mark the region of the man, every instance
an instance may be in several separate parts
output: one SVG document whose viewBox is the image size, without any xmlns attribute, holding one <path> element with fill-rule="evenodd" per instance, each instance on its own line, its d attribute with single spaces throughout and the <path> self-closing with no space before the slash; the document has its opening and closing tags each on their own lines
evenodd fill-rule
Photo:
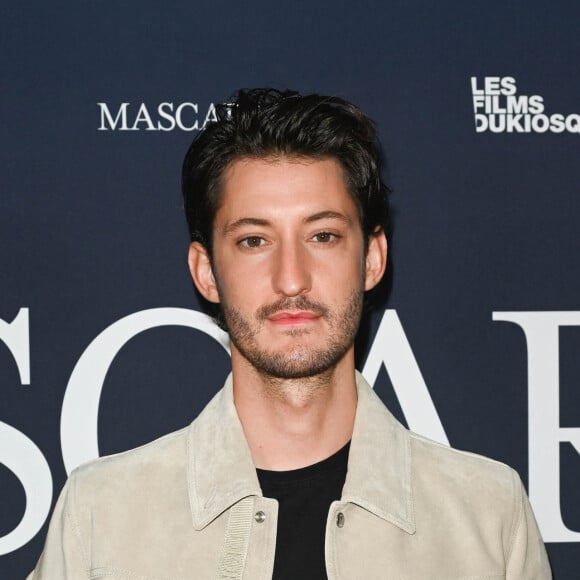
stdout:
<svg viewBox="0 0 580 580">
<path fill-rule="evenodd" d="M 183 191 L 191 238 L 189 265 L 196 288 L 231 337 L 232 373 L 225 385 L 191 426 L 143 447 L 85 465 L 72 474 L 55 510 L 44 552 L 32 579 L 186 580 L 191 578 L 298 579 L 366 579 L 447 580 L 472 579 L 546 580 L 551 577 L 545 551 L 521 482 L 513 470 L 497 462 L 442 446 L 407 431 L 389 413 L 354 367 L 354 342 L 366 293 L 380 282 L 386 265 L 388 207 L 385 187 L 380 178 L 380 156 L 373 125 L 355 106 L 336 98 L 269 90 L 241 91 L 235 103 L 220 108 L 218 121 L 205 129 L 189 149 L 183 168 Z"/>
</svg>

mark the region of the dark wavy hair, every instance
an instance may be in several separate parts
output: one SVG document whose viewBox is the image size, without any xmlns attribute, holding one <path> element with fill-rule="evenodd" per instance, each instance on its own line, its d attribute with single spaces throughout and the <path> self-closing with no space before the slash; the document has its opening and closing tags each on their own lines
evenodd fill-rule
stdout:
<svg viewBox="0 0 580 580">
<path fill-rule="evenodd" d="M 240 90 L 231 103 L 216 106 L 217 121 L 208 123 L 191 145 L 185 157 L 182 172 L 182 192 L 191 241 L 197 241 L 204 245 L 211 256 L 213 221 L 219 207 L 224 171 L 231 163 L 242 158 L 261 158 L 281 156 L 336 159 L 344 171 L 347 187 L 356 203 L 365 240 L 374 232 L 381 230 L 389 234 L 389 221 L 388 190 L 381 178 L 381 152 L 374 124 L 358 107 L 340 98 L 314 94 L 302 95 L 295 91 L 261 88 L 249 90 Z"/>
<path fill-rule="evenodd" d="M 294 91 L 260 88 L 248 90 L 240 90 L 230 103 L 215 106 L 217 121 L 208 123 L 192 143 L 185 157 L 182 170 L 182 188 L 185 210 L 191 241 L 201 242 L 212 259 L 212 238 L 214 219 L 219 206 L 225 170 L 233 162 L 242 158 L 301 157 L 317 159 L 332 158 L 339 162 L 344 172 L 346 185 L 356 204 L 366 246 L 372 234 L 383 230 L 388 238 L 390 231 L 388 196 L 389 191 L 381 177 L 382 157 L 376 131 L 372 122 L 358 107 L 347 101 L 337 97 L 314 94 L 302 95 Z M 225 327 L 220 305 L 208 303 L 200 296 L 205 309 L 221 327 Z M 365 303 L 368 307 L 377 293 L 376 289 L 366 295 Z"/>
</svg>

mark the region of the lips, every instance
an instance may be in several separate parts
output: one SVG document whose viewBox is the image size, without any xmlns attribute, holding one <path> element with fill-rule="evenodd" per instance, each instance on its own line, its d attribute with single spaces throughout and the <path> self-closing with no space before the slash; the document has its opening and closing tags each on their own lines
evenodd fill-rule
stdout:
<svg viewBox="0 0 580 580">
<path fill-rule="evenodd" d="M 311 322 L 321 317 L 320 314 L 310 311 L 280 311 L 268 317 L 268 320 L 276 324 L 301 324 Z"/>
</svg>

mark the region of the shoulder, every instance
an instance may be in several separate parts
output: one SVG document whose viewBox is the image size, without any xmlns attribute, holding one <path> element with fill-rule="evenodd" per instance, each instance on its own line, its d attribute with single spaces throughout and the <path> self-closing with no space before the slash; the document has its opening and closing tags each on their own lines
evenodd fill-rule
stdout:
<svg viewBox="0 0 580 580">
<path fill-rule="evenodd" d="M 467 546 L 472 546 L 474 555 L 483 545 L 491 552 L 494 546 L 500 546 L 508 569 L 508 576 L 516 578 L 551 578 L 548 561 L 538 528 L 523 485 L 517 472 L 506 464 L 477 454 L 458 450 L 432 441 L 410 432 L 409 441 L 411 450 L 413 479 L 413 501 L 418 524 L 436 520 L 439 530 L 445 530 Z"/>
<path fill-rule="evenodd" d="M 414 461 L 416 469 L 427 472 L 432 476 L 437 475 L 443 478 L 454 480 L 461 479 L 462 483 L 482 477 L 489 483 L 494 483 L 500 486 L 512 486 L 514 476 L 518 477 L 514 470 L 506 464 L 476 453 L 460 450 L 434 441 L 413 432 L 408 432 L 412 457 Z M 419 470 L 414 475 L 420 475 Z"/>
<path fill-rule="evenodd" d="M 219 422 L 219 403 L 224 395 L 221 389 L 189 426 L 165 435 L 146 444 L 127 451 L 102 457 L 88 462 L 76 468 L 70 475 L 66 485 L 66 490 L 70 503 L 80 506 L 85 502 L 90 506 L 108 498 L 121 502 L 126 500 L 130 502 L 136 498 L 155 501 L 158 496 L 166 497 L 168 488 L 173 491 L 173 497 L 188 496 L 189 471 L 192 467 L 190 459 L 193 454 L 193 442 L 196 432 L 205 428 L 210 438 L 215 427 Z"/>
<path fill-rule="evenodd" d="M 59 500 L 63 519 L 78 538 L 87 561 L 93 544 L 97 543 L 101 546 L 118 545 L 124 541 L 123 536 L 136 536 L 146 528 L 148 520 L 163 521 L 163 514 L 170 513 L 186 521 L 190 512 L 187 478 L 187 452 L 188 428 L 184 428 L 139 447 L 125 452 L 100 458 L 79 466 L 70 475 Z"/>
<path fill-rule="evenodd" d="M 525 496 L 525 492 L 519 477 L 515 470 L 503 463 L 474 453 L 458 450 L 410 432 L 411 468 L 413 476 L 414 502 L 426 508 L 429 503 L 439 509 L 445 506 L 451 514 L 456 513 L 469 519 L 469 513 L 477 520 L 491 526 L 500 524 L 508 530 L 512 530 L 520 516 Z"/>
<path fill-rule="evenodd" d="M 179 472 L 185 479 L 185 473 L 187 461 L 187 435 L 190 427 L 185 427 L 141 446 L 124 452 L 102 457 L 81 465 L 72 472 L 69 478 L 69 485 L 84 495 L 96 495 L 98 491 L 106 489 L 117 491 L 123 495 L 130 494 L 132 489 L 137 487 L 142 488 L 144 483 L 150 486 L 154 486 L 156 482 L 169 478 L 175 481 L 175 477 Z"/>
</svg>

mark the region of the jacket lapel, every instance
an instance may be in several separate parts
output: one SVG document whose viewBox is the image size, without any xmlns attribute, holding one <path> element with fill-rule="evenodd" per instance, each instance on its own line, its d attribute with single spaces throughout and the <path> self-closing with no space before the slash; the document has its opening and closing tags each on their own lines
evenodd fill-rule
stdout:
<svg viewBox="0 0 580 580">
<path fill-rule="evenodd" d="M 415 522 L 412 497 L 410 439 L 408 431 L 394 418 L 361 375 L 357 372 L 357 388 L 358 400 L 353 435 L 351 443 L 346 480 L 341 500 L 356 504 L 411 534 L 415 533 Z"/>
<path fill-rule="evenodd" d="M 262 495 L 252 458 L 234 404 L 231 374 L 226 381 L 223 389 L 219 391 L 189 428 L 188 439 L 188 483 L 190 504 L 194 528 L 200 531 L 223 512 L 245 497 Z"/>
</svg>

